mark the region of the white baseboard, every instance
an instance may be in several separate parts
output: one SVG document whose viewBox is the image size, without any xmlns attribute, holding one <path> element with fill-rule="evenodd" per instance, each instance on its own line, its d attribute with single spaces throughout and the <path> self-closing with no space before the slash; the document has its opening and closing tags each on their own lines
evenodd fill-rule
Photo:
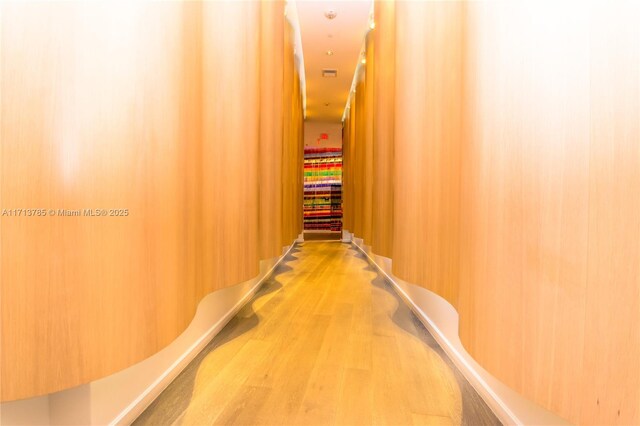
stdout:
<svg viewBox="0 0 640 426">
<path fill-rule="evenodd" d="M 243 297 L 215 323 L 190 346 L 174 363 L 119 414 L 109 425 L 129 425 L 147 408 L 205 347 L 228 323 L 253 297 L 279 264 L 289 253 L 296 244 L 292 244 L 267 273 L 263 275 Z"/>
<path fill-rule="evenodd" d="M 454 308 L 443 298 L 428 290 L 403 281 L 394 276 L 391 271 L 391 259 L 373 254 L 369 247 L 365 246 L 362 239 L 352 238 L 352 244 L 363 253 L 376 268 L 392 285 L 396 292 L 412 310 L 436 340 L 456 366 L 496 415 L 503 424 L 512 425 L 566 425 L 571 424 L 551 412 L 523 397 L 498 380 L 481 367 L 464 349 L 458 335 L 458 315 Z M 414 298 L 409 294 L 407 290 L 412 291 Z M 420 301 L 416 296 L 420 294 Z"/>
<path fill-rule="evenodd" d="M 124 370 L 85 385 L 39 397 L 0 404 L 0 424 L 25 425 L 43 425 L 47 424 L 66 425 L 128 425 L 138 417 L 226 325 L 242 307 L 250 301 L 262 285 L 294 247 L 295 243 L 285 249 L 279 258 L 262 261 L 259 275 L 253 279 L 228 288 L 216 291 L 206 296 L 199 304 L 193 319 L 185 331 L 166 347 L 152 356 Z"/>
</svg>

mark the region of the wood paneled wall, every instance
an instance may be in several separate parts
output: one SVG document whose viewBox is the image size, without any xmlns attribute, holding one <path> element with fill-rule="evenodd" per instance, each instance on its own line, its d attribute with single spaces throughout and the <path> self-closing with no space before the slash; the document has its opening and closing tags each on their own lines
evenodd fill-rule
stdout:
<svg viewBox="0 0 640 426">
<path fill-rule="evenodd" d="M 294 241 L 302 231 L 303 227 L 303 172 L 302 166 L 304 158 L 304 147 L 302 97 L 300 89 L 299 68 L 292 50 L 288 49 L 284 59 L 284 136 L 282 189 L 283 205 L 282 228 L 282 237 L 284 241 Z M 286 46 L 293 46 L 293 28 L 287 24 L 284 36 Z"/>
<path fill-rule="evenodd" d="M 355 127 L 354 123 L 355 117 L 355 103 L 352 99 L 348 110 L 345 115 L 343 127 L 343 205 L 349 207 L 343 210 L 343 228 L 347 230 L 353 231 L 355 211 L 355 197 L 354 193 L 356 189 L 355 169 L 353 161 L 355 160 L 355 139 L 354 141 Z"/>
<path fill-rule="evenodd" d="M 363 190 L 359 193 L 363 196 L 361 201 L 363 210 L 361 219 L 363 227 L 361 236 L 368 241 L 372 241 L 372 222 L 373 204 L 374 166 L 373 162 L 374 156 L 373 134 L 374 126 L 374 109 L 373 105 L 374 99 L 374 42 L 373 33 L 368 33 L 365 39 L 365 49 L 364 86 L 360 89 L 364 92 L 357 96 L 362 99 L 361 116 L 362 124 L 358 127 L 362 129 L 359 147 L 360 145 L 363 150 L 363 165 L 364 185 Z"/>
<path fill-rule="evenodd" d="M 354 101 L 355 105 L 353 142 L 354 144 L 354 156 L 353 161 L 355 173 L 354 181 L 358 183 L 354 191 L 354 219 L 353 226 L 355 234 L 360 236 L 369 235 L 370 233 L 365 227 L 368 223 L 364 216 L 371 213 L 365 210 L 365 205 L 370 194 L 369 190 L 370 186 L 368 181 L 372 176 L 367 176 L 366 171 L 368 169 L 365 120 L 365 73 L 364 68 L 360 68 L 360 73 L 358 77 L 358 81 L 355 87 Z"/>
<path fill-rule="evenodd" d="M 459 288 L 451 283 L 457 283 L 459 270 L 458 258 L 460 155 L 462 128 L 461 106 L 462 74 L 461 28 L 463 8 L 461 2 L 398 2 L 395 8 L 396 24 L 396 44 L 394 156 L 394 242 L 392 254 L 394 274 L 410 282 L 422 284 L 441 295 L 455 305 Z M 416 49 L 415 40 L 422 40 Z"/>
<path fill-rule="evenodd" d="M 352 145 L 349 140 L 350 119 L 348 111 L 345 111 L 344 119 L 342 127 L 342 136 L 343 164 L 349 163 L 351 161 L 349 156 L 350 154 L 349 149 Z M 352 204 L 350 193 L 352 179 L 350 175 L 353 169 L 352 167 L 343 167 L 342 174 L 342 200 L 343 206 Z M 342 224 L 343 229 L 347 230 L 352 229 L 352 218 L 351 220 L 352 208 L 347 211 L 343 209 Z"/>
<path fill-rule="evenodd" d="M 260 174 L 258 183 L 259 189 L 259 253 L 261 260 L 281 255 L 283 246 L 292 240 L 283 238 L 282 225 L 283 200 L 282 193 L 283 170 L 284 98 L 284 75 L 285 57 L 293 54 L 285 44 L 283 28 L 285 24 L 284 9 L 284 1 L 269 1 L 262 4 L 260 43 L 260 136 L 258 156 Z M 286 206 L 287 212 L 292 207 Z"/>
<path fill-rule="evenodd" d="M 393 197 L 394 129 L 395 50 L 395 10 L 393 1 L 377 2 L 374 9 L 374 20 L 377 24 L 376 31 L 371 32 L 375 48 L 372 59 L 368 59 L 367 63 L 373 72 L 373 116 L 372 120 L 373 130 L 373 160 L 372 215 L 372 227 L 371 244 L 372 248 L 377 254 L 387 257 L 392 257 L 393 232 L 393 219 L 394 201 Z"/>
<path fill-rule="evenodd" d="M 393 137 L 384 139 L 392 143 L 393 194 L 392 257 L 395 275 L 436 292 L 455 306 L 460 315 L 460 336 L 467 350 L 487 370 L 520 393 L 565 418 L 579 424 L 634 424 L 640 422 L 640 214 L 640 28 L 640 6 L 631 2 L 611 4 L 587 3 L 578 8 L 568 3 L 512 2 L 376 2 L 376 28 L 373 33 L 387 31 L 384 14 L 394 15 L 395 55 L 374 56 L 374 75 L 382 79 L 385 67 L 395 67 Z M 357 210 L 358 192 L 367 192 L 367 179 L 356 172 L 351 183 L 354 198 L 345 197 L 345 216 L 357 221 L 369 213 Z M 380 115 L 374 115 L 374 165 L 379 164 L 376 152 L 389 126 Z M 389 92 L 376 87 L 374 110 L 387 108 Z M 345 160 L 345 177 L 363 167 L 358 156 Z M 360 238 L 364 229 L 356 223 L 351 227 Z M 374 177 L 374 198 L 382 191 Z M 348 119 L 345 134 L 357 127 Z M 380 246 L 372 244 L 374 252 L 384 255 Z M 374 201 L 374 233 L 378 230 Z"/>
<path fill-rule="evenodd" d="M 276 256 L 301 230 L 302 200 L 279 198 L 280 180 L 293 180 L 301 189 L 302 163 L 301 110 L 299 84 L 291 88 L 290 110 L 261 112 L 261 100 L 276 96 L 265 88 L 283 84 L 282 57 L 293 58 L 292 43 L 284 44 L 283 2 L 112 3 L 106 2 L 8 3 L 1 5 L 1 209 L 6 212 L 1 218 L 1 400 L 6 401 L 44 394 L 89 382 L 135 364 L 166 346 L 188 326 L 202 297 L 212 291 L 250 279 L 257 275 L 259 258 Z M 289 114 L 295 114 L 296 130 L 280 142 L 278 134 Z M 262 29 L 273 38 L 269 62 L 260 54 Z M 107 217 L 85 217 L 82 209 L 107 209 Z M 44 216 L 17 215 L 13 209 L 44 209 Z M 59 210 L 80 210 L 80 216 L 62 216 Z M 290 233 L 280 235 L 281 224 L 290 222 Z M 260 161 L 257 153 L 269 151 L 269 161 Z M 112 216 L 111 209 L 121 209 L 126 216 Z M 285 149 L 297 154 L 284 158 Z M 269 207 L 263 203 L 269 193 Z"/>
<path fill-rule="evenodd" d="M 203 147 L 202 151 L 203 249 L 203 281 L 213 286 L 209 291 L 228 283 L 238 283 L 254 277 L 258 272 L 258 157 L 260 91 L 259 87 L 260 29 L 260 3 L 253 1 L 236 4 L 229 2 L 203 2 Z"/>
<path fill-rule="evenodd" d="M 462 211 L 467 213 L 461 227 L 461 250 L 464 263 L 460 284 L 460 335 L 469 352 L 491 373 L 528 397 L 577 424 L 634 424 L 640 422 L 640 269 L 640 96 L 640 7 L 629 3 L 583 5 L 531 3 L 498 5 L 475 3 L 467 5 L 465 95 L 466 136 L 463 149 Z"/>
</svg>

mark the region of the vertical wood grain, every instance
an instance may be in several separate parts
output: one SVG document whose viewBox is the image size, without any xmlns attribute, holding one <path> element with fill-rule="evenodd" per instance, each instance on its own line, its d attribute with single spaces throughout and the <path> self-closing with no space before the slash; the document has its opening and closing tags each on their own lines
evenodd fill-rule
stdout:
<svg viewBox="0 0 640 426">
<path fill-rule="evenodd" d="M 203 4 L 203 71 L 205 78 L 203 84 L 203 224 L 203 246 L 204 268 L 203 279 L 210 291 L 250 279 L 258 274 L 258 191 L 259 83 L 258 63 L 259 53 L 260 3 L 255 1 L 237 3 L 229 2 L 207 2 Z"/>
<path fill-rule="evenodd" d="M 365 217 L 369 212 L 365 211 L 366 198 L 368 194 L 367 187 L 367 181 L 368 177 L 366 176 L 367 164 L 366 128 L 365 121 L 365 81 L 364 68 L 360 68 L 358 79 L 353 97 L 353 101 L 355 105 L 353 125 L 354 155 L 354 181 L 357 182 L 354 191 L 353 209 L 354 213 L 353 233 L 358 237 L 363 238 L 365 234 Z"/>
<path fill-rule="evenodd" d="M 460 311 L 460 337 L 471 354 L 491 373 L 527 397 L 577 424 L 628 424 L 638 422 L 640 379 L 637 366 L 639 329 L 638 220 L 639 179 L 638 125 L 639 39 L 633 20 L 638 18 L 638 8 L 629 3 L 603 7 L 590 5 L 577 9 L 567 4 L 512 3 L 508 4 L 474 3 L 467 6 L 465 81 L 465 136 L 463 154 Z"/>
<path fill-rule="evenodd" d="M 462 210 L 475 213 L 464 220 L 462 235 L 466 237 L 462 257 L 468 265 L 461 283 L 461 336 L 468 348 L 491 371 L 519 391 L 525 392 L 536 401 L 548 400 L 559 387 L 565 390 L 553 398 L 554 404 L 569 406 L 576 384 L 575 377 L 564 373 L 581 350 L 582 332 L 571 324 L 571 316 L 582 315 L 584 299 L 578 290 L 584 281 L 586 261 L 586 218 L 584 210 L 588 195 L 583 182 L 589 167 L 583 144 L 589 141 L 584 126 L 588 119 L 588 81 L 582 71 L 587 63 L 585 43 L 580 36 L 580 28 L 587 24 L 584 15 L 575 14 L 577 31 L 566 31 L 562 37 L 540 36 L 541 11 L 535 13 L 519 6 L 493 8 L 479 5 L 469 8 L 469 60 L 467 64 L 468 133 L 465 143 L 463 187 L 466 191 Z M 473 39 L 482 27 L 483 37 Z M 563 282 L 567 292 L 558 292 Z M 549 339 L 554 339 L 555 346 L 548 346 Z M 545 22 L 556 24 L 550 16 Z M 512 35 L 504 38 L 505 31 Z"/>
<path fill-rule="evenodd" d="M 387 1 L 376 1 L 374 5 L 374 14 L 376 26 L 372 32 L 374 41 L 375 49 L 373 53 L 373 83 L 374 87 L 373 114 L 372 122 L 373 126 L 373 177 L 374 181 L 372 191 L 372 226 L 371 245 L 374 252 L 380 255 L 391 258 L 392 254 L 393 232 L 393 164 L 394 158 L 393 139 L 394 123 L 395 51 L 395 20 L 394 3 Z"/>
<path fill-rule="evenodd" d="M 260 101 L 281 95 L 283 56 L 290 56 L 293 76 L 293 47 L 276 41 L 283 34 L 272 31 L 271 57 L 260 66 L 260 30 L 283 25 L 282 3 L 245 2 L 128 3 L 90 2 L 2 4 L 0 79 L 1 103 L 0 209 L 129 209 L 125 217 L 4 217 L 0 218 L 1 284 L 1 399 L 5 401 L 45 394 L 89 382 L 132 365 L 156 353 L 182 333 L 192 319 L 200 299 L 211 291 L 250 279 L 258 273 L 258 255 L 275 256 L 291 241 L 294 228 L 301 228 L 302 194 L 302 109 L 299 85 L 291 84 L 292 109 L 285 111 L 274 108 L 261 117 Z M 284 175 L 284 158 L 281 154 L 283 115 L 292 114 L 293 148 L 289 175 Z M 259 176 L 268 184 L 271 207 L 259 205 Z M 287 205 L 279 199 L 280 179 L 289 179 L 292 196 Z M 283 218 L 296 218 L 288 235 L 280 234 Z M 275 147 L 268 160 L 258 161 L 259 148 Z M 268 235 L 260 235 L 259 223 L 273 223 Z M 258 252 L 267 238 L 271 251 Z M 269 138 L 260 139 L 260 124 Z"/>
<path fill-rule="evenodd" d="M 185 300 L 181 289 L 187 276 L 185 228 L 186 221 L 184 180 L 187 145 L 196 142 L 181 111 L 190 96 L 186 82 L 195 76 L 179 60 L 194 33 L 183 27 L 184 8 L 180 5 L 82 3 L 22 4 L 2 5 L 2 208 L 85 209 L 130 209 L 127 217 L 2 217 L 2 400 L 32 396 L 80 384 L 126 367 L 156 352 L 183 330 L 195 310 L 194 301 Z"/>
<path fill-rule="evenodd" d="M 355 232 L 356 222 L 356 195 L 359 190 L 358 186 L 361 182 L 357 179 L 356 166 L 357 162 L 356 149 L 356 113 L 357 107 L 354 94 L 352 92 L 351 96 L 350 107 L 348 113 L 348 121 L 349 125 L 347 129 L 349 144 L 349 152 L 350 166 L 348 166 L 351 179 L 351 183 L 349 187 L 349 196 L 350 204 L 345 204 L 345 209 L 350 216 L 351 224 L 349 229 L 352 233 Z"/>
<path fill-rule="evenodd" d="M 282 248 L 289 240 L 282 239 L 282 216 L 283 212 L 282 195 L 283 130 L 284 124 L 283 110 L 284 62 L 285 47 L 284 42 L 284 2 L 280 1 L 262 2 L 260 50 L 260 140 L 258 156 L 260 169 L 259 184 L 260 209 L 259 220 L 259 255 L 262 260 L 278 256 L 282 253 Z"/>
<path fill-rule="evenodd" d="M 289 241 L 294 240 L 299 234 L 303 232 L 303 216 L 304 194 L 304 116 L 302 95 L 299 70 L 301 66 L 297 65 L 294 79 L 295 83 L 295 108 L 292 112 L 292 115 L 295 119 L 295 134 L 293 142 L 295 146 L 296 151 L 294 168 L 295 172 L 295 178 L 294 178 L 296 194 L 292 210 L 296 218 L 294 234 Z"/>
<path fill-rule="evenodd" d="M 459 217 L 460 148 L 462 133 L 461 105 L 462 101 L 462 5 L 458 2 L 399 2 L 395 4 L 396 28 L 395 71 L 394 186 L 393 271 L 398 277 L 433 290 L 455 305 L 458 297 Z"/>
<path fill-rule="evenodd" d="M 375 46 L 373 34 L 370 31 L 365 38 L 365 57 L 366 63 L 364 69 L 364 82 L 363 93 L 358 96 L 362 96 L 363 119 L 362 128 L 363 136 L 361 139 L 363 146 L 364 155 L 363 162 L 363 172 L 364 180 L 362 190 L 362 201 L 363 215 L 361 220 L 363 225 L 361 237 L 370 245 L 373 239 L 372 230 L 372 219 L 373 207 L 372 203 L 374 183 L 374 135 L 374 77 L 375 71 L 374 56 Z"/>
<path fill-rule="evenodd" d="M 577 424 L 637 424 L 640 413 L 640 329 L 640 222 L 638 214 L 640 193 L 640 32 L 634 23 L 640 19 L 640 7 L 631 1 L 614 5 L 590 3 L 578 8 L 568 3 L 510 2 L 397 2 L 395 7 L 393 149 L 393 249 L 391 253 L 395 275 L 436 292 L 453 304 L 460 314 L 460 336 L 466 348 L 488 371 L 526 397 Z M 345 185 L 354 189 L 353 203 L 345 196 L 345 218 L 352 216 L 357 237 L 366 233 L 366 151 L 356 145 L 352 161 L 345 146 Z M 374 174 L 386 173 L 379 156 L 381 130 L 389 126 L 382 113 L 374 112 Z M 382 238 L 378 210 L 383 187 L 374 182 L 372 241 Z M 376 82 L 387 72 L 381 34 L 374 53 L 373 72 Z M 345 124 L 348 144 L 360 142 L 358 119 L 369 112 L 352 113 Z M 373 110 L 383 112 L 388 93 L 375 86 Z M 376 32 L 390 30 L 380 16 L 391 3 L 376 4 Z M 356 109 L 372 108 L 355 96 Z"/>
<path fill-rule="evenodd" d="M 343 163 L 342 172 L 342 228 L 345 230 L 352 230 L 351 209 L 350 191 L 351 187 L 351 178 L 350 174 L 352 169 L 349 154 L 350 147 L 349 134 L 350 125 L 349 120 L 348 113 L 345 113 L 345 118 L 342 124 L 342 144 L 343 156 L 342 165 Z"/>
<path fill-rule="evenodd" d="M 283 166 L 282 191 L 283 214 L 282 219 L 282 231 L 284 241 L 291 241 L 296 238 L 302 230 L 303 186 L 303 162 L 304 150 L 302 98 L 300 88 L 299 75 L 293 49 L 293 28 L 287 23 L 284 38 L 284 90 L 283 94 L 284 110 L 284 135 L 282 157 Z"/>
<path fill-rule="evenodd" d="M 186 211 L 185 237 L 186 241 L 186 272 L 185 283 L 182 287 L 181 292 L 183 297 L 190 306 L 184 313 L 184 323 L 188 324 L 195 312 L 199 298 L 208 292 L 205 288 L 203 277 L 203 264 L 202 260 L 203 236 L 201 231 L 203 208 L 202 186 L 203 166 L 202 156 L 203 126 L 203 32 L 202 3 L 198 2 L 185 3 L 184 13 L 182 20 L 183 30 L 186 40 L 182 56 L 182 63 L 185 70 L 189 70 L 189 78 L 184 80 L 185 100 L 181 113 L 186 125 L 185 131 L 188 143 L 185 143 L 186 157 L 184 163 L 186 174 L 184 183 L 185 193 L 183 200 Z"/>
<path fill-rule="evenodd" d="M 284 118 L 283 129 L 283 141 L 282 160 L 283 168 L 282 193 L 283 215 L 281 219 L 282 223 L 282 237 L 284 241 L 289 240 L 293 233 L 294 224 L 291 223 L 296 219 L 290 214 L 285 214 L 294 203 L 294 198 L 292 184 L 290 180 L 293 175 L 293 148 L 291 142 L 292 135 L 291 131 L 293 120 L 291 113 L 293 109 L 293 101 L 295 70 L 294 58 L 292 50 L 293 46 L 293 29 L 288 23 L 285 27 L 284 42 L 284 80 L 283 103 Z"/>
<path fill-rule="evenodd" d="M 581 385 L 581 414 L 578 421 L 582 423 L 634 424 L 640 422 L 640 290 L 640 31 L 637 23 L 640 19 L 640 5 L 631 2 L 613 4 L 598 4 L 591 13 L 590 75 L 590 138 L 589 162 L 588 245 L 588 266 L 585 292 L 586 308 L 584 327 L 585 342 L 582 364 L 585 372 L 596 372 L 600 374 L 583 374 Z"/>
<path fill-rule="evenodd" d="M 354 214 L 353 207 L 354 200 L 353 197 L 356 183 L 354 179 L 354 142 L 352 139 L 353 124 L 352 115 L 355 110 L 355 103 L 351 101 L 349 109 L 346 113 L 342 133 L 343 137 L 342 141 L 343 151 L 343 194 L 342 198 L 343 208 L 343 228 L 353 233 Z"/>
</svg>

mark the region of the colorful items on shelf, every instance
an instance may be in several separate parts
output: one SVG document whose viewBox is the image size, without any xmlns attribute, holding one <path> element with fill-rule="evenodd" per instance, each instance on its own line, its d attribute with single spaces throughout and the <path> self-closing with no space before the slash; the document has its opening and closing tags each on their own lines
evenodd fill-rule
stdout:
<svg viewBox="0 0 640 426">
<path fill-rule="evenodd" d="M 304 230 L 342 231 L 342 148 L 306 148 L 304 154 Z"/>
</svg>

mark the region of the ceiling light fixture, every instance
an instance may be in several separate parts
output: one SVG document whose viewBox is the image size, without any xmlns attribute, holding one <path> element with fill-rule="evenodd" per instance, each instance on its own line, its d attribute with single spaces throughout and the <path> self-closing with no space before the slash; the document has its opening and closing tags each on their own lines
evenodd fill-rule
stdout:
<svg viewBox="0 0 640 426">
<path fill-rule="evenodd" d="M 371 21 L 369 25 L 370 29 L 375 29 L 375 22 L 373 21 Z"/>
<path fill-rule="evenodd" d="M 326 53 L 327 56 L 331 56 L 335 53 L 331 50 L 327 50 Z"/>
<path fill-rule="evenodd" d="M 337 16 L 337 12 L 333 10 L 329 10 L 325 12 L 324 11 L 324 15 L 327 19 L 332 20 Z"/>
</svg>

